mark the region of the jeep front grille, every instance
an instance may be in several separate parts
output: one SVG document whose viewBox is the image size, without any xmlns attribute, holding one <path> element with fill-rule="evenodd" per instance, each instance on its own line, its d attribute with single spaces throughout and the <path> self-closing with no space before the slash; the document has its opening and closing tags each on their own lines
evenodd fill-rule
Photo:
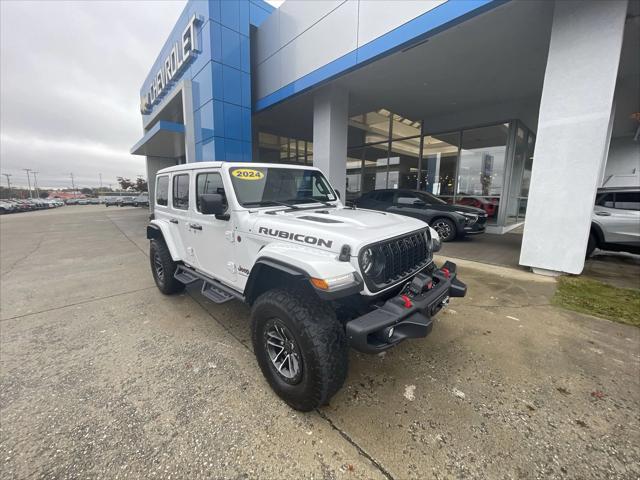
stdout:
<svg viewBox="0 0 640 480">
<path fill-rule="evenodd" d="M 375 292 L 400 282 L 414 274 L 430 263 L 432 256 L 430 244 L 430 234 L 427 228 L 416 232 L 369 245 L 361 249 L 359 257 L 360 268 L 370 291 Z M 369 249 L 374 253 L 374 257 L 382 256 L 384 260 L 384 269 L 374 278 L 369 277 L 362 268 L 362 259 L 364 252 Z"/>
</svg>

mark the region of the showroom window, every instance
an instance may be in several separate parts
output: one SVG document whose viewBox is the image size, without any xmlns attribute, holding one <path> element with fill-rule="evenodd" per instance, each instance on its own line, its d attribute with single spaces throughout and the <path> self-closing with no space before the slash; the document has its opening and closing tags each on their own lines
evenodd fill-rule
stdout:
<svg viewBox="0 0 640 480">
<path fill-rule="evenodd" d="M 460 132 L 454 132 L 425 136 L 423 140 L 421 169 L 420 172 L 420 182 L 419 189 L 444 198 L 453 198 L 455 190 L 456 171 L 457 169 L 460 140 Z"/>
<path fill-rule="evenodd" d="M 496 125 L 463 131 L 457 180 L 455 203 L 472 206 L 485 210 L 488 215 L 488 223 L 496 223 L 503 189 L 505 158 L 509 124 Z"/>
</svg>

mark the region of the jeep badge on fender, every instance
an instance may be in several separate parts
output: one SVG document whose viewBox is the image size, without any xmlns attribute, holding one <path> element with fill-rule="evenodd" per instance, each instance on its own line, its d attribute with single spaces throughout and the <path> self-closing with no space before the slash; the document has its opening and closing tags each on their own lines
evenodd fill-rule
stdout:
<svg viewBox="0 0 640 480">
<path fill-rule="evenodd" d="M 306 412 L 326 403 L 341 387 L 347 375 L 349 347 L 367 353 L 383 352 L 406 339 L 424 337 L 432 330 L 434 316 L 448 304 L 450 298 L 465 296 L 467 287 L 457 278 L 456 265 L 448 261 L 439 269 L 433 261 L 433 253 L 440 249 L 440 240 L 436 232 L 425 223 L 414 218 L 344 206 L 321 171 L 311 167 L 223 162 L 198 162 L 164 169 L 156 174 L 153 219 L 147 227 L 152 275 L 160 291 L 165 294 L 180 292 L 187 284 L 200 283 L 203 296 L 216 303 L 238 300 L 251 305 L 251 326 L 253 347 L 259 366 L 272 389 L 293 408 Z"/>
</svg>

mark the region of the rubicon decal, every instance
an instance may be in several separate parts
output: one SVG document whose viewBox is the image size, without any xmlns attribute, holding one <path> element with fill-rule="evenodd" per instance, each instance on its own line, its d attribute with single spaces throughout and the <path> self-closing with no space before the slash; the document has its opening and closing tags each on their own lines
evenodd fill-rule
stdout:
<svg viewBox="0 0 640 480">
<path fill-rule="evenodd" d="M 290 232 L 264 227 L 259 227 L 258 233 L 284 239 L 291 240 L 305 244 L 312 245 L 316 245 L 322 247 L 331 248 L 333 241 L 320 238 L 314 236 Z"/>
</svg>

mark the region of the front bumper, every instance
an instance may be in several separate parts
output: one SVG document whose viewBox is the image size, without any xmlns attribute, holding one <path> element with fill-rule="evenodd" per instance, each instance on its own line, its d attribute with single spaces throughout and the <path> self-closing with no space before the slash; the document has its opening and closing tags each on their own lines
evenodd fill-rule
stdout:
<svg viewBox="0 0 640 480">
<path fill-rule="evenodd" d="M 432 317 L 440 311 L 447 304 L 450 297 L 464 297 L 466 293 L 466 285 L 457 279 L 456 267 L 454 263 L 447 261 L 442 267 L 429 275 L 421 273 L 416 276 L 427 286 L 422 292 L 416 294 L 409 291 L 400 294 L 388 300 L 380 307 L 364 315 L 347 322 L 346 327 L 346 334 L 351 346 L 357 350 L 366 353 L 377 353 L 390 348 L 408 338 L 417 338 L 424 337 L 429 334 L 432 328 Z"/>
</svg>

